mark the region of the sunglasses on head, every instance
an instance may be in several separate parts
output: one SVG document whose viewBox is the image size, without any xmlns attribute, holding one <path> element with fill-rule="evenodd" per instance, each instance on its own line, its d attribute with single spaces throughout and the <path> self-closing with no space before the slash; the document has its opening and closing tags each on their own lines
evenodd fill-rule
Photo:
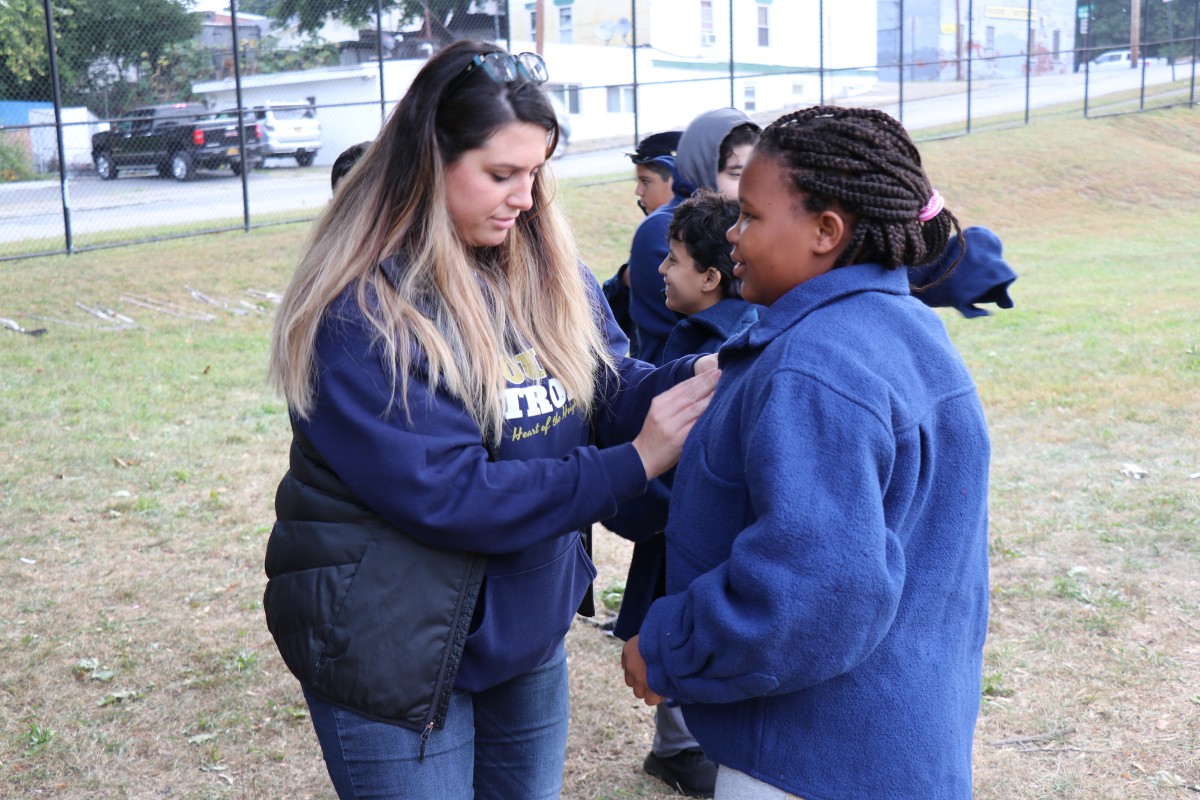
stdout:
<svg viewBox="0 0 1200 800">
<path fill-rule="evenodd" d="M 492 52 L 477 55 L 471 60 L 449 85 L 445 96 L 452 95 L 463 83 L 475 69 L 481 68 L 487 76 L 497 83 L 506 84 L 521 80 L 535 84 L 543 84 L 548 78 L 548 71 L 541 55 L 529 51 L 514 55 L 504 52 Z"/>
</svg>

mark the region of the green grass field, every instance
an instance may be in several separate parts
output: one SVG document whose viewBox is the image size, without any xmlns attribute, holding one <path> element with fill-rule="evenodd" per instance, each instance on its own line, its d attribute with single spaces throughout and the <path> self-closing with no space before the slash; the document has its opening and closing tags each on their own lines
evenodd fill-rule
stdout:
<svg viewBox="0 0 1200 800">
<path fill-rule="evenodd" d="M 0 263 L 0 314 L 44 335 L 0 332 L 0 796 L 16 798 L 333 798 L 299 691 L 277 657 L 262 618 L 262 558 L 288 442 L 285 407 L 263 384 L 273 294 L 284 289 L 307 229 L 293 225 L 58 257 Z M 942 317 L 979 383 L 993 437 L 991 553 L 993 600 L 976 746 L 976 796 L 983 800 L 1187 798 L 1200 791 L 1200 263 L 1200 117 L 1195 110 L 1174 110 L 1091 121 L 1058 119 L 921 145 L 930 174 L 964 224 L 989 224 L 1004 238 L 1006 257 L 1021 276 L 1011 291 L 1017 307 L 980 320 Z M 569 636 L 574 710 L 564 798 L 670 797 L 639 770 L 652 735 L 651 713 L 623 686 L 617 642 L 580 621 Z M 633 181 L 622 178 L 560 187 L 587 261 L 602 278 L 622 262 L 639 215 L 633 203 Z M 630 549 L 613 535 L 598 534 L 598 591 L 623 580 Z M 80 306 L 127 316 L 102 319 Z M 197 301 L 189 287 L 219 303 Z"/>
</svg>

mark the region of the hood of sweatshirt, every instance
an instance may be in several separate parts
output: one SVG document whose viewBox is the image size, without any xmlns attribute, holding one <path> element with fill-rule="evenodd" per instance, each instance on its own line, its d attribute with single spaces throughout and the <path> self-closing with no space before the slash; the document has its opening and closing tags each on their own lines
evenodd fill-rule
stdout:
<svg viewBox="0 0 1200 800">
<path fill-rule="evenodd" d="M 674 186 L 676 194 L 687 197 L 700 188 L 715 189 L 721 143 L 734 128 L 749 123 L 758 129 L 758 125 L 740 110 L 732 108 L 721 108 L 698 115 L 688 126 L 680 140 L 676 154 L 676 178 Z"/>
</svg>

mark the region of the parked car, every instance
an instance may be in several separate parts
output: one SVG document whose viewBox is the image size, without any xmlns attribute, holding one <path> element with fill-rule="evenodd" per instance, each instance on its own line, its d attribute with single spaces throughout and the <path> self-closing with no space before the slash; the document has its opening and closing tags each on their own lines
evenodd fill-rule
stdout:
<svg viewBox="0 0 1200 800">
<path fill-rule="evenodd" d="M 1131 50 L 1126 49 L 1122 50 L 1115 50 L 1104 52 L 1091 61 L 1091 68 L 1104 70 L 1113 69 L 1129 69 L 1134 68 L 1134 62 Z M 1165 64 L 1166 60 L 1162 58 L 1151 58 L 1143 56 L 1142 61 L 1146 66 L 1155 66 Z"/>
<path fill-rule="evenodd" d="M 263 159 L 276 158 L 294 158 L 299 166 L 310 166 L 322 144 L 320 123 L 316 115 L 316 108 L 308 103 L 284 102 L 264 102 L 266 103 L 245 108 L 244 117 L 257 123 L 260 127 L 262 137 L 261 152 Z M 236 115 L 236 109 L 222 112 L 222 116 Z"/>
<path fill-rule="evenodd" d="M 128 116 L 114 122 L 109 130 L 92 136 L 92 158 L 101 180 L 115 179 L 121 170 L 134 168 L 155 169 L 161 177 L 171 176 L 180 181 L 191 180 L 199 168 L 214 169 L 228 167 L 236 174 L 240 174 L 242 162 L 236 121 L 215 119 L 203 105 L 198 103 L 174 103 L 133 109 Z M 254 165 L 260 161 L 258 127 L 251 121 L 245 127 L 246 162 Z"/>
</svg>

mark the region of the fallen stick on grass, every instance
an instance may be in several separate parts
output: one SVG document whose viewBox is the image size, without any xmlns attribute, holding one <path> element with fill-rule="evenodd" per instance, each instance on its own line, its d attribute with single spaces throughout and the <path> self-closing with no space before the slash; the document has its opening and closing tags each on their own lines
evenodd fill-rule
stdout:
<svg viewBox="0 0 1200 800">
<path fill-rule="evenodd" d="M 194 288 L 185 285 L 185 287 L 194 299 L 206 303 L 216 306 L 237 315 L 243 315 L 248 312 L 244 309 L 232 307 L 226 302 L 217 300 L 205 294 Z"/>
<path fill-rule="evenodd" d="M 14 320 L 2 317 L 0 317 L 0 324 L 9 329 L 15 332 L 33 336 L 40 336 L 45 334 L 49 331 L 45 328 L 32 329 L 26 329 Z"/>
<path fill-rule="evenodd" d="M 280 294 L 253 289 L 246 289 L 246 294 L 257 298 L 264 299 L 276 304 L 280 304 L 282 300 L 282 296 Z"/>
<path fill-rule="evenodd" d="M 992 746 L 999 747 L 1017 744 L 1023 744 L 1058 739 L 1076 732 L 1074 726 L 1035 735 L 998 740 L 990 742 Z"/>
<path fill-rule="evenodd" d="M 74 304 L 79 308 L 105 321 L 122 323 L 126 325 L 136 325 L 135 321 L 129 317 L 109 310 L 88 306 L 78 301 Z"/>
<path fill-rule="evenodd" d="M 160 301 L 145 297 L 135 296 L 122 296 L 121 301 L 173 316 L 200 321 L 214 321 L 216 316 L 206 313 L 196 314 L 189 312 L 174 304 L 164 301 Z"/>
</svg>

